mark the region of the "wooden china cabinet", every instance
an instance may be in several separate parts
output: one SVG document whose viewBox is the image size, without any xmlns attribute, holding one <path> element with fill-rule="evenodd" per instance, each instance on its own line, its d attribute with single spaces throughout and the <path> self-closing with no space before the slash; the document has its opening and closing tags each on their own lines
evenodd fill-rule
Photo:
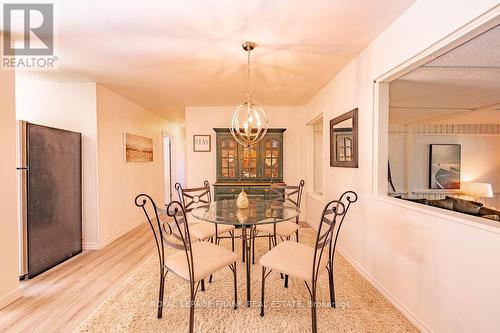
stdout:
<svg viewBox="0 0 500 333">
<path fill-rule="evenodd" d="M 249 197 L 267 197 L 270 185 L 278 183 L 283 184 L 283 134 L 286 129 L 268 129 L 266 136 L 254 146 L 250 147 L 245 147 L 239 144 L 233 137 L 228 128 L 215 128 L 216 136 L 216 159 L 217 181 L 214 185 L 214 194 L 215 200 L 224 199 L 235 199 L 242 189 L 247 193 Z"/>
</svg>

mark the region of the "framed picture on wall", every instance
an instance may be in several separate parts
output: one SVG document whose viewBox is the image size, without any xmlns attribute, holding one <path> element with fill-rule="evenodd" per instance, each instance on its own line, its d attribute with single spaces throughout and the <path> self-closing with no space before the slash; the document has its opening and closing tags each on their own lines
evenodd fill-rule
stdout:
<svg viewBox="0 0 500 333">
<path fill-rule="evenodd" d="M 126 162 L 153 162 L 153 139 L 132 134 L 128 133 L 124 133 L 124 146 L 125 150 L 124 155 Z"/>
<path fill-rule="evenodd" d="M 193 151 L 196 152 L 210 152 L 211 150 L 211 136 L 209 135 L 193 135 Z"/>
<path fill-rule="evenodd" d="M 430 180 L 429 189 L 460 189 L 461 158 L 461 144 L 431 144 L 430 147 L 429 171 L 430 175 L 429 178 Z"/>
</svg>

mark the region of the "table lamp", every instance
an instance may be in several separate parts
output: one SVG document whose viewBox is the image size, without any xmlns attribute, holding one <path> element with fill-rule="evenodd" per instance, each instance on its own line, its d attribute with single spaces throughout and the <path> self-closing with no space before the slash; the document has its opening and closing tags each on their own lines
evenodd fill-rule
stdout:
<svg viewBox="0 0 500 333">
<path fill-rule="evenodd" d="M 493 197 L 493 194 L 492 185 L 488 183 L 463 183 L 462 186 L 462 190 L 466 195 L 471 197 L 474 198 L 489 198 Z"/>
</svg>

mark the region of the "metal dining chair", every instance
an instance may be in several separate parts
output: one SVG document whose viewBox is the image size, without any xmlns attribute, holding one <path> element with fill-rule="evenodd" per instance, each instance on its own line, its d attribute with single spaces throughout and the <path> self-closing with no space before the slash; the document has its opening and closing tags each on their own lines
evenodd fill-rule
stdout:
<svg viewBox="0 0 500 333">
<path fill-rule="evenodd" d="M 291 236 L 295 233 L 297 243 L 299 240 L 299 214 L 294 222 L 288 221 L 277 223 L 261 224 L 256 226 L 253 239 L 263 237 L 268 239 L 269 249 L 277 245 L 277 236 L 282 240 L 290 240 Z M 271 201 L 279 201 L 280 203 L 284 203 L 294 207 L 300 210 L 302 194 L 305 183 L 302 179 L 297 186 L 271 186 L 269 196 Z M 255 260 L 254 241 L 252 241 L 252 264 Z"/>
<path fill-rule="evenodd" d="M 136 206 L 142 208 L 153 233 L 159 259 L 160 271 L 160 280 L 157 317 L 162 318 L 165 281 L 166 275 L 170 272 L 189 283 L 190 289 L 189 333 L 193 332 L 195 300 L 201 281 L 224 267 L 229 267 L 233 273 L 234 291 L 234 309 L 237 309 L 237 284 L 236 265 L 237 255 L 233 252 L 210 242 L 192 242 L 190 232 L 191 225 L 187 221 L 185 210 L 179 201 L 172 201 L 165 210 L 158 208 L 152 198 L 145 194 L 140 194 L 135 199 Z M 179 250 L 169 256 L 165 257 L 165 245 L 177 250 Z"/>
<path fill-rule="evenodd" d="M 265 224 L 257 225 L 254 231 L 251 243 L 252 247 L 252 263 L 255 264 L 255 239 L 261 237 L 268 238 L 269 249 L 277 245 L 277 240 L 278 236 L 282 240 L 290 240 L 292 235 L 295 233 L 296 241 L 299 242 L 299 222 L 300 214 L 295 218 L 295 222 L 285 221 L 285 222 Z M 288 185 L 284 186 L 270 186 L 270 200 L 277 201 L 290 205 L 300 210 L 302 194 L 305 183 L 302 179 L 297 186 L 292 186 Z M 284 287 L 288 288 L 288 276 L 284 275 Z"/>
<path fill-rule="evenodd" d="M 224 238 L 231 238 L 232 251 L 234 252 L 234 231 L 235 227 L 232 225 L 221 225 L 199 220 L 195 218 L 189 213 L 194 209 L 200 206 L 210 205 L 211 201 L 211 194 L 209 181 L 205 179 L 203 186 L 198 188 L 183 188 L 181 184 L 177 182 L 175 185 L 179 200 L 183 206 L 183 208 L 187 215 L 187 220 L 190 225 L 190 231 L 192 236 L 198 240 L 203 241 L 210 241 L 218 245 L 220 244 L 220 240 Z M 205 292 L 205 281 L 203 280 L 201 284 L 201 290 Z M 212 283 L 212 274 L 209 278 L 209 283 Z M 226 232 L 230 236 L 223 236 Z"/>
<path fill-rule="evenodd" d="M 210 240 L 216 244 L 219 244 L 221 239 L 230 238 L 232 242 L 232 249 L 234 252 L 234 231 L 235 227 L 233 225 L 215 224 L 199 220 L 191 216 L 190 212 L 194 209 L 200 206 L 209 205 L 211 202 L 211 194 L 209 181 L 205 180 L 203 187 L 195 188 L 183 188 L 180 183 L 175 183 L 175 188 L 177 191 L 179 199 L 188 217 L 188 222 L 191 224 L 190 229 L 192 236 L 199 240 Z M 230 236 L 220 236 L 226 233 Z"/>
<path fill-rule="evenodd" d="M 271 272 L 274 271 L 297 278 L 298 279 L 304 281 L 311 298 L 311 310 L 312 332 L 317 333 L 316 297 L 318 278 L 319 274 L 323 272 L 327 266 L 330 260 L 329 251 L 325 251 L 325 246 L 331 246 L 338 217 L 344 215 L 346 211 L 344 204 L 336 199 L 328 203 L 323 210 L 317 232 L 316 237 L 315 246 L 311 247 L 297 242 L 285 241 L 280 243 L 260 258 L 260 264 L 262 267 L 262 282 L 260 311 L 260 315 L 264 317 L 265 281 Z M 330 288 L 333 286 L 329 283 Z"/>
<path fill-rule="evenodd" d="M 339 197 L 338 201 L 342 202 L 345 208 L 345 211 L 333 232 L 334 236 L 330 241 L 328 252 L 328 261 L 327 268 L 329 279 L 330 303 L 330 307 L 336 307 L 335 297 L 334 276 L 334 258 L 336 246 L 341 226 L 344 221 L 348 211 L 352 203 L 357 202 L 358 198 L 357 194 L 353 191 L 346 191 Z"/>
</svg>

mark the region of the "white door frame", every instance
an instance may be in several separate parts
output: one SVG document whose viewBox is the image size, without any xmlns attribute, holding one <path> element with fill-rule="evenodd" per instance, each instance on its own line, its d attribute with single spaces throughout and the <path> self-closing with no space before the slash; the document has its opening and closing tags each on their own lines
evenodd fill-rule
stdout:
<svg viewBox="0 0 500 333">
<path fill-rule="evenodd" d="M 163 163 L 163 172 L 164 192 L 163 197 L 164 195 L 164 205 L 168 204 L 172 199 L 173 195 L 172 186 L 172 179 L 174 179 L 174 169 L 172 163 L 174 156 L 174 138 L 164 133 L 162 137 Z M 168 139 L 168 147 L 165 146 L 166 139 Z"/>
</svg>

